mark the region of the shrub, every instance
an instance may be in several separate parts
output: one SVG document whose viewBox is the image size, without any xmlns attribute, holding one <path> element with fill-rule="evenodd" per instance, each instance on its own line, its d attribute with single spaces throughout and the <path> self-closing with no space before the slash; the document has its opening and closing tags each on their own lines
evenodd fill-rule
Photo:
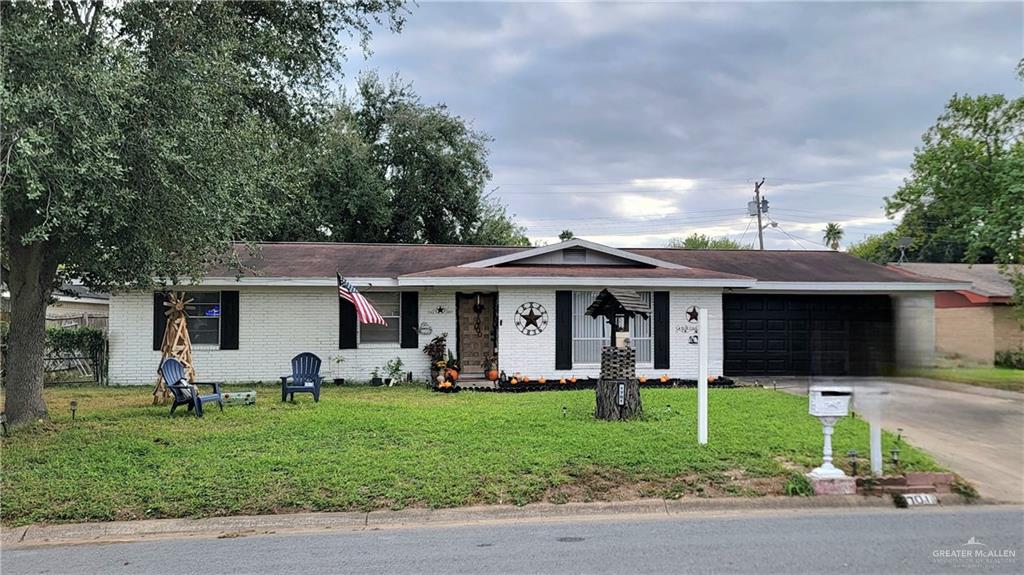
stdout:
<svg viewBox="0 0 1024 575">
<path fill-rule="evenodd" d="M 102 331 L 89 327 L 79 327 L 75 328 L 47 328 L 47 347 L 51 353 L 92 358 L 99 358 L 103 353 L 105 346 L 105 337 Z"/>
<path fill-rule="evenodd" d="M 801 496 L 806 497 L 814 494 L 813 487 L 810 481 L 805 475 L 797 473 L 793 473 L 786 482 L 784 489 L 785 494 L 789 496 Z"/>
<path fill-rule="evenodd" d="M 996 352 L 995 357 L 995 365 L 1001 367 L 1020 369 L 1024 369 L 1024 349 L 1001 351 Z"/>
</svg>

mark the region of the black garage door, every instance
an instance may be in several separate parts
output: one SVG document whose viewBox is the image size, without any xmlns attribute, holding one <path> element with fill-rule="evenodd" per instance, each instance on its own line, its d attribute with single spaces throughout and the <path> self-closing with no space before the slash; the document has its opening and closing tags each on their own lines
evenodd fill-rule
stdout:
<svg viewBox="0 0 1024 575">
<path fill-rule="evenodd" d="M 727 375 L 872 375 L 886 372 L 892 365 L 891 305 L 888 296 L 834 295 L 788 295 L 724 294 L 723 298 L 724 318 L 724 370 Z"/>
</svg>

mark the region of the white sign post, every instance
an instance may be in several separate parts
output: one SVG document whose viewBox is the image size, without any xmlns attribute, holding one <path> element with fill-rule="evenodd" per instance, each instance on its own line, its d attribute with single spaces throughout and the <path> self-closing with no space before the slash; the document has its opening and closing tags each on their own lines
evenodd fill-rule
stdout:
<svg viewBox="0 0 1024 575">
<path fill-rule="evenodd" d="M 698 324 L 699 328 L 698 335 L 698 380 L 697 384 L 698 394 L 698 443 L 705 446 L 708 442 L 708 389 L 709 367 L 709 326 L 708 309 L 698 309 Z"/>
</svg>

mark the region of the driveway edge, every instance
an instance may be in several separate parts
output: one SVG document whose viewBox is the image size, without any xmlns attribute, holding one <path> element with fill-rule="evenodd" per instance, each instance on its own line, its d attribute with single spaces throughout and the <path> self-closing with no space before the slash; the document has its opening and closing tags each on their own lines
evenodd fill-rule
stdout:
<svg viewBox="0 0 1024 575">
<path fill-rule="evenodd" d="M 892 498 L 871 496 L 823 496 L 809 497 L 775 497 L 706 499 L 686 498 L 675 500 L 645 499 L 633 501 L 559 504 L 539 503 L 522 506 L 494 505 L 444 509 L 407 509 L 394 511 L 303 513 L 272 515 L 222 517 L 194 519 L 161 519 L 49 525 L 35 525 L 3 529 L 0 535 L 0 548 L 11 549 L 51 546 L 129 542 L 171 538 L 231 538 L 270 534 L 334 531 L 353 531 L 509 522 L 537 522 L 632 517 L 636 518 L 706 513 L 759 513 L 785 511 L 866 508 L 893 508 Z M 961 505 L 965 500 L 955 495 L 942 495 L 942 505 Z"/>
</svg>

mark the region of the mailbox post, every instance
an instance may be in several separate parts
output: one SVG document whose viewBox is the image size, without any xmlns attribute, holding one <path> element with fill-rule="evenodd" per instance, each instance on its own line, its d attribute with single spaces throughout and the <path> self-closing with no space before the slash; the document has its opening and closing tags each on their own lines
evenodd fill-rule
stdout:
<svg viewBox="0 0 1024 575">
<path fill-rule="evenodd" d="M 810 476 L 816 479 L 830 479 L 847 477 L 842 471 L 833 465 L 832 437 L 834 426 L 838 419 L 848 415 L 852 391 L 850 387 L 830 386 L 812 386 L 809 391 L 809 413 L 819 419 L 823 426 L 824 437 L 823 464 L 811 471 Z"/>
</svg>

